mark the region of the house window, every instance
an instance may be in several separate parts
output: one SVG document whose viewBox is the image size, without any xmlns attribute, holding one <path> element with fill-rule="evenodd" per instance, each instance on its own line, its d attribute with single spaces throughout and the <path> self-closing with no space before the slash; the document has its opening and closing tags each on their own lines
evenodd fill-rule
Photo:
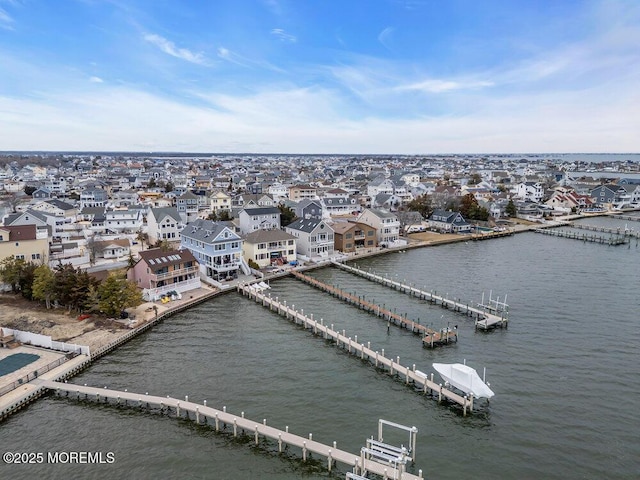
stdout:
<svg viewBox="0 0 640 480">
<path fill-rule="evenodd" d="M 16 260 L 17 259 L 21 259 L 24 260 L 24 255 L 20 255 L 22 254 L 18 255 L 15 255 Z"/>
<path fill-rule="evenodd" d="M 32 260 L 35 260 L 40 259 L 40 255 L 39 253 L 37 254 L 32 254 Z"/>
<path fill-rule="evenodd" d="M 220 251 L 225 249 L 225 244 L 217 244 L 213 246 L 215 251 Z"/>
</svg>

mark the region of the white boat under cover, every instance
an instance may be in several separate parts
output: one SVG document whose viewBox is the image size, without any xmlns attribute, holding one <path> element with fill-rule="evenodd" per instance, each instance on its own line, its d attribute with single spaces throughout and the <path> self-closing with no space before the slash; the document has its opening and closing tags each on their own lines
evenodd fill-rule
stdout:
<svg viewBox="0 0 640 480">
<path fill-rule="evenodd" d="M 490 398 L 494 396 L 494 392 L 488 387 L 478 375 L 476 370 L 463 364 L 456 363 L 452 364 L 433 363 L 433 367 L 447 383 L 467 394 L 471 394 L 476 398 Z"/>
</svg>

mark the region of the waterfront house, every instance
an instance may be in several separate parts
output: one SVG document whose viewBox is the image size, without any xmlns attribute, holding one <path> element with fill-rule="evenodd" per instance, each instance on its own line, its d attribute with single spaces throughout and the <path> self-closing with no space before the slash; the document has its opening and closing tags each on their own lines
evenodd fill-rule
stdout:
<svg viewBox="0 0 640 480">
<path fill-rule="evenodd" d="M 378 246 L 388 246 L 399 240 L 400 223 L 396 214 L 385 210 L 379 209 L 367 208 L 358 216 L 357 221 L 371 226 L 376 229 Z"/>
<path fill-rule="evenodd" d="M 377 246 L 376 229 L 363 223 L 350 221 L 337 221 L 332 226 L 334 233 L 334 245 L 335 249 L 344 253 L 351 253 L 356 251 L 361 248 L 372 248 Z"/>
<path fill-rule="evenodd" d="M 296 237 L 281 230 L 257 230 L 243 236 L 243 257 L 247 262 L 251 260 L 256 263 L 262 268 L 272 265 L 283 265 L 297 260 L 296 245 Z"/>
<path fill-rule="evenodd" d="M 626 199 L 631 199 L 624 187 L 614 184 L 608 184 L 606 185 L 601 185 L 595 188 L 590 191 L 590 196 L 598 206 L 603 207 L 607 205 L 611 205 L 621 203 Z"/>
<path fill-rule="evenodd" d="M 165 240 L 171 242 L 180 240 L 180 233 L 184 226 L 181 217 L 175 207 L 163 207 L 161 208 L 151 208 L 147 217 L 147 231 L 149 244 L 153 244 Z"/>
<path fill-rule="evenodd" d="M 140 259 L 127 273 L 127 278 L 143 290 L 143 298 L 148 301 L 156 300 L 169 291 L 175 291 L 181 293 L 200 288 L 201 284 L 199 272 L 199 265 L 196 259 L 189 250 L 164 250 L 157 248 L 139 252 Z"/>
<path fill-rule="evenodd" d="M 218 281 L 236 278 L 241 267 L 242 245 L 242 238 L 225 224 L 202 219 L 198 219 L 186 225 L 180 234 L 181 240 L 181 248 L 190 250 L 199 263 L 201 273 L 207 278 Z"/>
<path fill-rule="evenodd" d="M 329 224 L 322 220 L 316 219 L 299 219 L 285 227 L 285 231 L 296 238 L 297 253 L 308 258 L 321 257 L 326 258 L 334 253 L 334 233 L 332 228 Z"/>
<path fill-rule="evenodd" d="M 460 212 L 447 211 L 443 210 L 435 210 L 429 218 L 429 227 L 434 230 L 444 233 L 470 233 L 472 225 L 464 219 Z"/>
</svg>

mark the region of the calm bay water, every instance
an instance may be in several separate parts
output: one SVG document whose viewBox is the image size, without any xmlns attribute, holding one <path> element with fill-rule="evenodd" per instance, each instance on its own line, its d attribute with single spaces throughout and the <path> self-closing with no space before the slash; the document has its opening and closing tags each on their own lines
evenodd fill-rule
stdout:
<svg viewBox="0 0 640 480">
<path fill-rule="evenodd" d="M 387 333 L 387 324 L 290 278 L 272 283 L 272 294 L 339 328 L 406 364 L 430 373 L 432 362 L 466 362 L 480 371 L 487 366 L 487 378 L 496 394 L 490 405 L 483 402 L 473 415 L 463 418 L 458 408 L 442 405 L 418 392 L 233 292 L 172 318 L 103 359 L 71 382 L 188 398 L 251 417 L 305 436 L 312 431 L 314 439 L 357 453 L 367 437 L 376 433 L 378 418 L 419 427 L 416 468 L 423 468 L 426 478 L 552 478 L 632 479 L 640 477 L 640 389 L 638 379 L 640 249 L 633 240 L 630 246 L 608 247 L 530 233 L 486 242 L 471 242 L 384 255 L 361 261 L 359 265 L 464 300 L 479 302 L 483 291 L 509 298 L 511 323 L 508 329 L 487 333 L 475 332 L 469 319 L 332 268 L 311 272 L 315 277 L 363 295 L 431 326 L 459 325 L 459 343 L 435 350 L 423 349 L 418 337 L 394 327 Z M 284 458 L 274 453 L 276 446 L 255 449 L 249 441 L 238 441 L 186 421 L 134 410 L 45 397 L 0 425 L 0 447 L 14 451 L 113 451 L 117 461 L 112 465 L 80 466 L 49 465 L 37 466 L 0 465 L 0 478 L 68 478 L 161 478 L 272 479 L 326 478 L 330 475 L 300 461 L 293 448 Z M 589 222 L 617 228 L 626 222 L 592 218 Z M 404 437 L 384 439 L 406 442 Z"/>
</svg>

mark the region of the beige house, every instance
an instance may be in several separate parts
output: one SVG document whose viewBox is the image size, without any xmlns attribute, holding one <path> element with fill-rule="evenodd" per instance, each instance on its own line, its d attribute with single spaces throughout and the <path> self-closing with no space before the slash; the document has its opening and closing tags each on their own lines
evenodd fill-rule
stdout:
<svg viewBox="0 0 640 480">
<path fill-rule="evenodd" d="M 247 263 L 251 260 L 256 263 L 262 268 L 272 265 L 283 265 L 287 263 L 297 261 L 296 250 L 296 238 L 293 236 L 279 229 L 271 230 L 257 230 L 248 234 L 243 237 L 243 257 Z"/>
<path fill-rule="evenodd" d="M 48 262 L 49 245 L 47 231 L 37 229 L 36 225 L 22 225 L 18 226 L 0 226 L 0 261 L 12 255 L 17 258 L 23 259 L 29 262 L 44 263 Z"/>
<path fill-rule="evenodd" d="M 231 197 L 224 192 L 218 191 L 210 195 L 210 211 L 217 213 L 224 210 L 229 211 L 231 210 Z"/>
<path fill-rule="evenodd" d="M 289 188 L 289 199 L 292 201 L 298 202 L 304 199 L 314 199 L 318 198 L 317 192 L 316 188 L 309 185 L 295 185 L 290 187 Z"/>
</svg>

